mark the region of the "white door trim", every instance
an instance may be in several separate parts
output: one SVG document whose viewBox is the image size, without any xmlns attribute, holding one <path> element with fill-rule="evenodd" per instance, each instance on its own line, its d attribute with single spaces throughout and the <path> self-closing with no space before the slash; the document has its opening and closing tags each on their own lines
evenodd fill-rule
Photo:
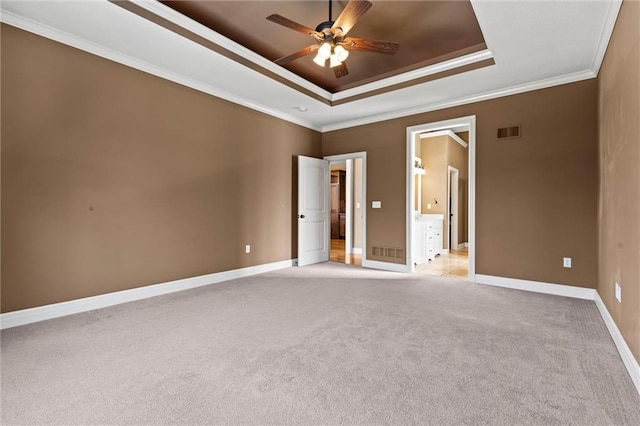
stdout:
<svg viewBox="0 0 640 426">
<path fill-rule="evenodd" d="M 366 259 L 367 250 L 366 241 L 367 230 L 366 223 L 367 206 L 366 187 L 367 172 L 366 151 L 327 156 L 323 158 L 330 162 L 338 162 L 357 159 L 362 159 L 362 241 L 362 261 L 364 266 Z M 350 245 L 352 240 L 350 234 L 345 241 L 345 249 L 347 245 L 347 241 Z M 352 217 L 346 216 L 347 224 L 352 221 Z M 352 193 L 350 192 L 347 196 L 348 201 L 352 199 Z M 344 231 L 349 234 L 352 228 L 350 227 Z M 352 185 L 347 185 L 347 191 L 350 191 Z M 353 208 L 349 211 L 353 214 Z M 349 162 L 347 162 L 347 166 L 349 169 Z M 352 250 L 350 248 L 345 250 Z"/>
<path fill-rule="evenodd" d="M 450 250 L 457 250 L 459 241 L 458 234 L 458 214 L 459 210 L 458 201 L 458 192 L 459 170 L 452 166 L 448 165 L 447 192 L 447 198 L 451 197 L 451 206 L 448 198 L 447 203 L 447 226 L 449 226 L 449 231 L 448 235 L 450 243 L 447 248 Z M 448 224 L 450 220 L 452 224 Z"/>
<path fill-rule="evenodd" d="M 414 222 L 415 218 L 413 210 L 414 176 L 415 141 L 418 135 L 425 132 L 464 128 L 469 131 L 468 185 L 468 226 L 469 268 L 469 281 L 475 281 L 475 181 L 476 155 L 476 115 L 406 127 L 406 144 L 407 148 L 406 167 L 406 238 L 407 261 L 406 269 L 414 273 L 413 253 L 412 246 Z"/>
<path fill-rule="evenodd" d="M 346 190 L 345 211 L 346 215 L 345 226 L 345 254 L 351 254 L 353 245 L 352 238 L 353 210 L 353 159 L 346 159 Z"/>
</svg>

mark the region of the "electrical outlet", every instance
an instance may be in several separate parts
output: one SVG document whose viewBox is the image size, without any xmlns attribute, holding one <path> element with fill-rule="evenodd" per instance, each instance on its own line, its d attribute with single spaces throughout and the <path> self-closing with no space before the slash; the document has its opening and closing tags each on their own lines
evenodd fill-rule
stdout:
<svg viewBox="0 0 640 426">
<path fill-rule="evenodd" d="M 251 250 L 251 246 L 250 245 L 246 245 L 245 248 L 245 253 L 250 253 Z"/>
<path fill-rule="evenodd" d="M 563 260 L 563 267 L 567 268 L 571 268 L 572 266 L 572 259 L 568 257 L 564 257 Z"/>
<path fill-rule="evenodd" d="M 615 297 L 620 304 L 621 302 L 621 288 L 620 284 L 616 282 L 615 285 Z"/>
</svg>

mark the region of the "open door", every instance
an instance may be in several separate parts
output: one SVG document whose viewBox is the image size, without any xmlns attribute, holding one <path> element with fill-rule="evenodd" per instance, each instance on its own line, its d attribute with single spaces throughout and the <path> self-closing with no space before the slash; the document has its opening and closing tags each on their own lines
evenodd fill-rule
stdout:
<svg viewBox="0 0 640 426">
<path fill-rule="evenodd" d="M 298 267 L 316 263 L 328 261 L 330 248 L 329 243 L 330 182 L 329 161 L 302 156 L 298 156 Z"/>
</svg>

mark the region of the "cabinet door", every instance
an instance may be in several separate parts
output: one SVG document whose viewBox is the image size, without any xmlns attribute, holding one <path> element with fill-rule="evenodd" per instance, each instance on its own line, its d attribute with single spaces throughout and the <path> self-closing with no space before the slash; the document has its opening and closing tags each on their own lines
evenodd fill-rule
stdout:
<svg viewBox="0 0 640 426">
<path fill-rule="evenodd" d="M 426 228 L 423 222 L 416 222 L 414 230 L 413 246 L 414 252 L 414 263 L 419 264 L 425 263 L 427 261 L 426 254 L 426 243 L 425 234 Z"/>
</svg>

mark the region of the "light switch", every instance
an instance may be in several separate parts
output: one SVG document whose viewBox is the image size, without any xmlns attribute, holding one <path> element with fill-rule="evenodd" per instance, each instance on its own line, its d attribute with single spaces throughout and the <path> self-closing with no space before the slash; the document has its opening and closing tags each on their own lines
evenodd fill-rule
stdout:
<svg viewBox="0 0 640 426">
<path fill-rule="evenodd" d="M 381 208 L 381 201 L 372 201 L 372 208 L 377 209 Z"/>
<path fill-rule="evenodd" d="M 360 207 L 360 203 L 356 203 L 356 208 L 359 209 Z"/>
<path fill-rule="evenodd" d="M 431 203 L 427 203 L 427 209 L 431 209 L 432 207 Z"/>
</svg>

